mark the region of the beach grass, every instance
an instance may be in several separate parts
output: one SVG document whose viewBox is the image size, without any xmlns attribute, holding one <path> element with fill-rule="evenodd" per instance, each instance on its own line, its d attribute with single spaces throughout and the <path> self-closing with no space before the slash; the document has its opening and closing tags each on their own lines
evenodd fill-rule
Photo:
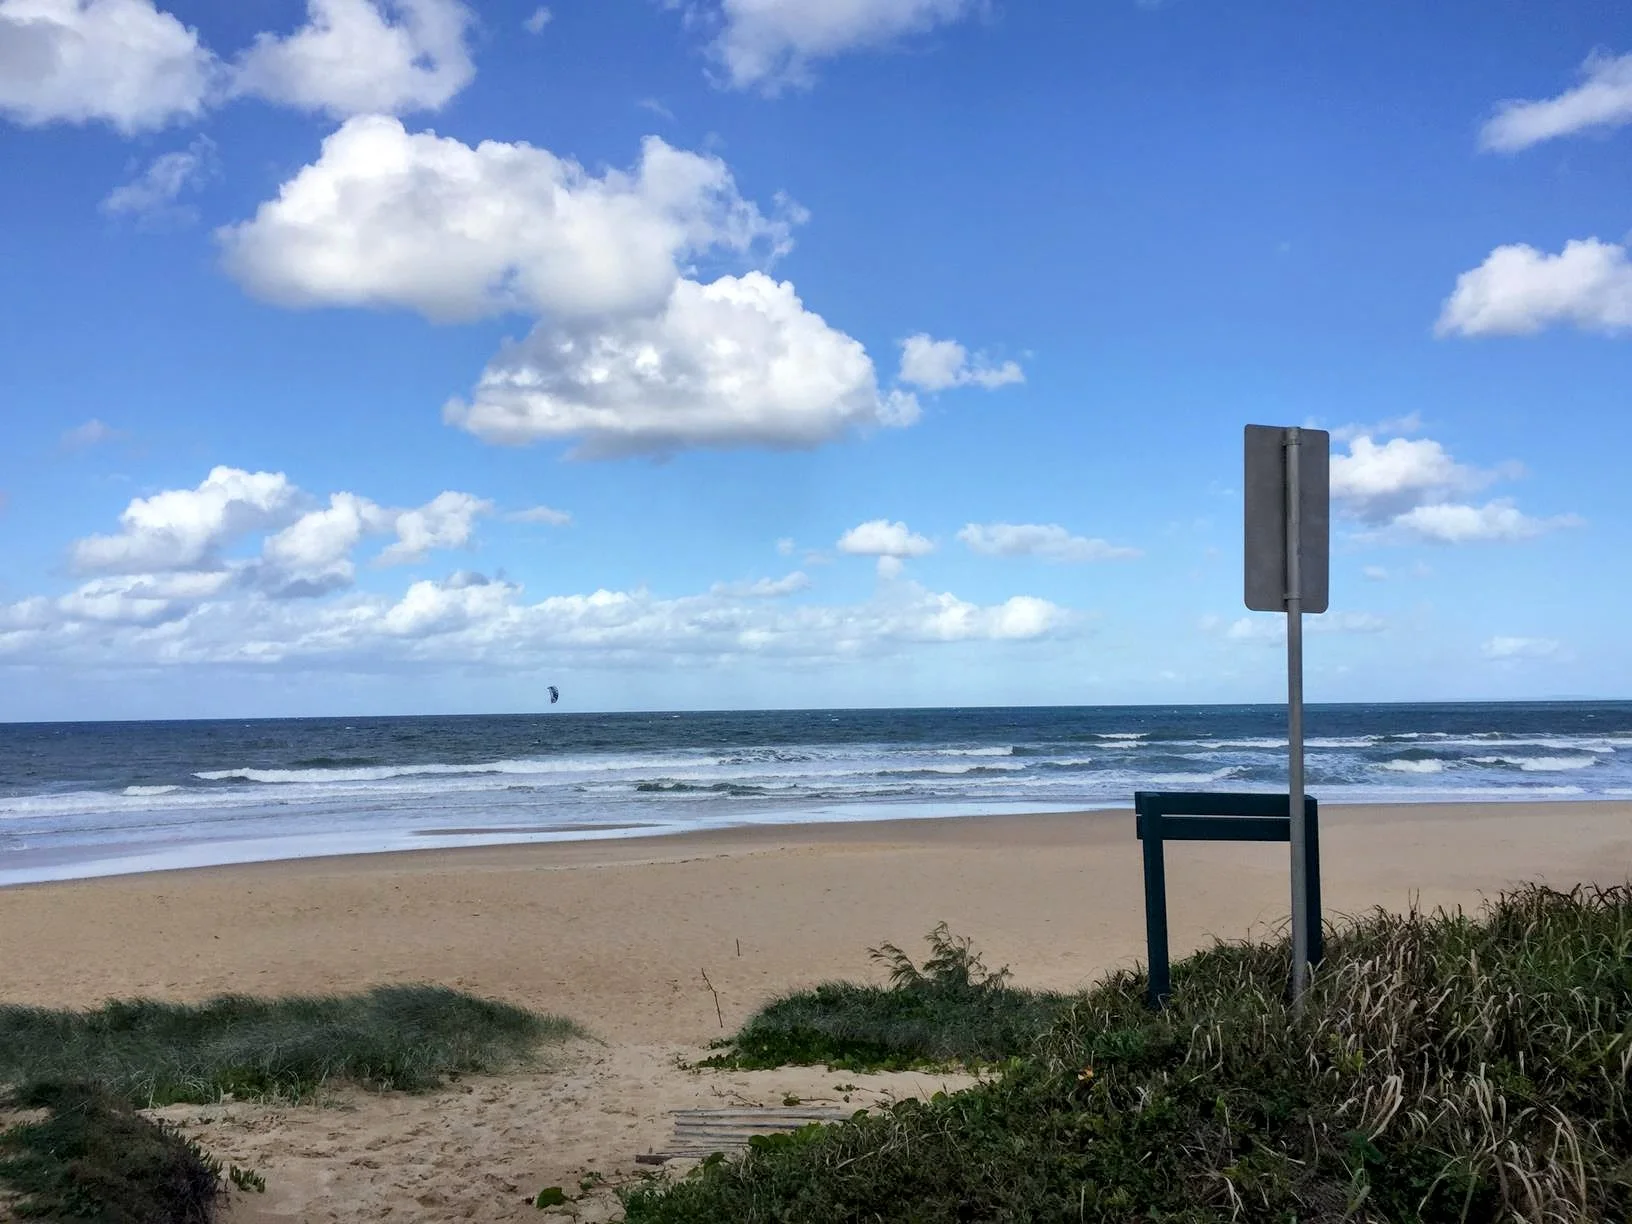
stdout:
<svg viewBox="0 0 1632 1224">
<path fill-rule="evenodd" d="M 1144 975 L 1121 971 L 1067 1005 L 1047 1031 L 1015 1042 L 1003 1073 L 968 1090 L 762 1140 L 738 1159 L 712 1158 L 675 1186 L 632 1189 L 625 1196 L 628 1224 L 779 1221 L 1146 1220 L 1188 1224 L 1227 1219 L 1278 1221 L 1567 1221 L 1632 1219 L 1632 887 L 1559 891 L 1533 885 L 1503 895 L 1474 917 L 1460 912 L 1373 913 L 1334 931 L 1300 1016 L 1287 1004 L 1288 943 L 1219 945 L 1175 966 L 1170 1004 L 1158 1013 L 1146 1007 Z"/>
<path fill-rule="evenodd" d="M 142 1108 L 182 1102 L 209 1103 L 226 1097 L 300 1099 L 331 1083 L 344 1082 L 380 1089 L 419 1091 L 436 1087 L 447 1074 L 502 1070 L 530 1058 L 541 1045 L 583 1035 L 573 1022 L 436 986 L 381 986 L 356 995 L 263 999 L 228 995 L 197 1005 L 140 1000 L 110 1002 L 92 1011 L 62 1011 L 12 1005 L 0 1007 L 0 1083 L 22 1086 L 37 1082 L 94 1084 Z"/>
<path fill-rule="evenodd" d="M 762 1069 L 794 1064 L 817 1065 L 857 1072 L 987 1066 L 1009 1058 L 1046 1030 L 1071 1000 L 1067 995 L 1014 988 L 1007 968 L 988 971 L 968 939 L 954 936 L 943 923 L 926 937 L 930 953 L 921 967 L 893 943 L 869 951 L 890 973 L 888 987 L 834 981 L 780 998 L 760 1010 L 702 1066 Z"/>
<path fill-rule="evenodd" d="M 37 1082 L 15 1092 L 3 1102 L 7 1108 L 43 1111 L 43 1116 L 0 1132 L 0 1184 L 11 1194 L 10 1217 L 46 1221 L 98 1221 L 104 1224 L 204 1224 L 213 1219 L 224 1188 L 219 1164 L 173 1128 L 144 1118 L 124 1099 L 95 1085 Z"/>
</svg>

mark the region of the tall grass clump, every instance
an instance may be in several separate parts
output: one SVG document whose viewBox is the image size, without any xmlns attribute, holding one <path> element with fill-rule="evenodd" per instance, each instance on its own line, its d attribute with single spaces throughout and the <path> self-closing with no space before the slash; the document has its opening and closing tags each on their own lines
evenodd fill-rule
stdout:
<svg viewBox="0 0 1632 1224">
<path fill-rule="evenodd" d="M 988 972 L 969 940 L 952 935 L 943 922 L 926 938 L 931 951 L 921 968 L 898 946 L 886 943 L 869 954 L 889 970 L 889 987 L 833 982 L 778 999 L 758 1012 L 708 1065 L 751 1069 L 796 1064 L 819 1064 L 850 1071 L 897 1070 L 926 1066 L 984 1065 L 1003 1060 L 1037 1036 L 1064 1010 L 1068 996 L 1011 987 L 1007 967 Z"/>
<path fill-rule="evenodd" d="M 1632 1219 L 1632 887 L 1560 891 L 1526 886 L 1489 904 L 1477 919 L 1458 912 L 1373 913 L 1332 936 L 1300 1017 L 1285 1002 L 1289 947 L 1218 945 L 1175 968 L 1171 1003 L 1159 1013 L 1145 1007 L 1143 974 L 1118 973 L 1067 1007 L 1053 1027 L 992 1083 L 761 1144 L 738 1160 L 712 1160 L 674 1188 L 632 1191 L 627 1199 L 629 1224 L 741 1221 L 1145 1220 L 1184 1224 L 1218 1220 L 1423 1222 L 1478 1221 L 1584 1222 Z"/>
<path fill-rule="evenodd" d="M 171 1127 L 143 1118 L 123 1099 L 93 1085 L 40 1082 L 15 1092 L 3 1103 L 10 1108 L 46 1111 L 43 1117 L 0 1132 L 0 1185 L 16 1197 L 10 1208 L 11 1217 L 47 1221 L 97 1221 L 101 1224 L 209 1224 L 224 1193 L 219 1164 Z"/>
<path fill-rule="evenodd" d="M 227 995 L 196 1006 L 141 1000 L 111 1002 L 94 1011 L 63 1011 L 0 1005 L 0 1082 L 21 1085 L 36 1081 L 81 1082 L 99 1085 L 142 1108 L 178 1102 L 210 1102 L 225 1096 L 299 1098 L 334 1080 L 378 1088 L 414 1091 L 435 1087 L 447 1073 L 497 1070 L 527 1058 L 540 1044 L 580 1034 L 572 1022 L 435 986 L 386 986 L 353 996 L 299 997 L 269 1000 Z"/>
</svg>

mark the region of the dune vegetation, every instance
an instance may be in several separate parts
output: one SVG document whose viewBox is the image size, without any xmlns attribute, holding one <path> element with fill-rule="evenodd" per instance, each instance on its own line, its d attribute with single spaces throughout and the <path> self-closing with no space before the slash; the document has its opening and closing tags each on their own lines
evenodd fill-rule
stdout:
<svg viewBox="0 0 1632 1224">
<path fill-rule="evenodd" d="M 94 1083 L 144 1108 L 179 1102 L 209 1103 L 225 1096 L 298 1099 L 333 1081 L 408 1092 L 434 1088 L 447 1073 L 499 1070 L 524 1059 L 543 1042 L 563 1040 L 581 1033 L 572 1022 L 434 986 L 388 986 L 349 996 L 292 997 L 273 1000 L 227 995 L 196 1006 L 143 1000 L 110 1002 L 89 1012 L 0 1005 L 0 1083 L 20 1084 L 40 1080 Z"/>
<path fill-rule="evenodd" d="M 209 1221 L 228 1185 L 251 1192 L 265 1187 L 256 1171 L 226 1168 L 170 1127 L 140 1114 L 137 1109 L 181 1102 L 209 1103 L 228 1098 L 299 1100 L 338 1084 L 409 1091 L 434 1089 L 449 1074 L 501 1071 L 530 1059 L 541 1046 L 583 1034 L 572 1022 L 433 986 L 389 986 L 350 996 L 299 997 L 270 1000 L 228 995 L 196 1006 L 143 1000 L 111 1002 L 91 1011 L 61 1011 L 19 1006 L 0 1006 L 0 1085 L 10 1086 L 0 1106 L 34 1113 L 0 1134 L 0 1188 L 11 1198 L 10 1211 L 21 1218 L 62 1221 L 91 1219 L 116 1224 Z"/>
<path fill-rule="evenodd" d="M 1064 1001 L 1019 990 L 1002 975 L 968 975 L 969 948 L 938 933 L 936 954 L 951 949 L 953 960 L 898 974 L 889 988 L 827 987 L 773 1003 L 742 1030 L 737 1055 L 759 1064 L 776 1054 L 847 1057 L 852 1065 L 908 1065 L 928 1056 L 991 1060 L 985 1035 L 1008 1032 L 1001 1071 L 972 1089 L 766 1140 L 736 1159 L 712 1158 L 672 1187 L 637 1187 L 625 1196 L 629 1224 L 690 1224 L 705 1221 L 1168 1221 L 1572 1221 L 1632 1219 L 1632 889 L 1522 888 L 1489 903 L 1481 914 L 1375 912 L 1333 932 L 1301 1016 L 1285 1000 L 1290 948 L 1282 943 L 1216 946 L 1175 966 L 1171 1003 L 1158 1013 L 1146 1007 L 1142 974 L 1118 972 L 1081 997 Z M 967 1015 L 968 1046 L 926 1046 L 912 994 Z M 1040 1022 L 1029 1034 L 991 1019 L 1024 1015 Z"/>
</svg>

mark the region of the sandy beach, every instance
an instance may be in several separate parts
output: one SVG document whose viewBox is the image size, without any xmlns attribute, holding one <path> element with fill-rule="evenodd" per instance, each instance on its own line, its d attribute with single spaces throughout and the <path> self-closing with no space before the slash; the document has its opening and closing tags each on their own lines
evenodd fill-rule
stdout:
<svg viewBox="0 0 1632 1224">
<path fill-rule="evenodd" d="M 0 976 L 8 1002 L 75 1007 L 135 994 L 190 1001 L 229 991 L 262 995 L 349 990 L 379 983 L 433 982 L 571 1017 L 595 1036 L 516 1076 L 463 1082 L 422 1098 L 341 1092 L 330 1105 L 289 1108 L 236 1103 L 165 1110 L 223 1158 L 260 1169 L 270 1188 L 234 1208 L 234 1220 L 535 1218 L 524 1196 L 596 1172 L 614 1180 L 634 1174 L 633 1154 L 664 1146 L 676 1107 L 799 1099 L 846 1108 L 956 1082 L 924 1076 L 857 1077 L 812 1070 L 721 1074 L 681 1068 L 770 996 L 833 977 L 874 978 L 867 948 L 887 939 L 910 949 L 943 919 L 1022 984 L 1071 990 L 1143 957 L 1142 880 L 1131 812 L 1117 812 L 762 828 L 671 837 L 318 859 L 14 887 L 0 890 Z M 1611 883 L 1632 875 L 1632 802 L 1334 807 L 1322 810 L 1326 917 L 1377 907 L 1468 906 L 1518 880 Z M 1176 956 L 1209 940 L 1261 934 L 1287 914 L 1286 848 L 1278 845 L 1191 844 L 1168 848 L 1170 923 Z M 582 1218 L 608 1218 L 614 1201 L 603 1192 L 580 1207 Z"/>
</svg>

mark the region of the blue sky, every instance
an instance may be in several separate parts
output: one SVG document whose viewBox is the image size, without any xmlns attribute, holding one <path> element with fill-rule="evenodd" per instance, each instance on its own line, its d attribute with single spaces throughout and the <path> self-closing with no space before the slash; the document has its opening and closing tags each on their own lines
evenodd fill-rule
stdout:
<svg viewBox="0 0 1632 1224">
<path fill-rule="evenodd" d="M 1632 329 L 1632 12 L 1606 2 L 1300 4 L 1114 0 L 569 0 L 461 5 L 454 0 L 0 0 L 0 257 L 9 291 L 0 297 L 0 719 L 527 711 L 554 682 L 572 709 L 1254 701 L 1285 692 L 1277 620 L 1241 604 L 1241 426 L 1312 424 L 1333 431 L 1332 611 L 1308 625 L 1311 701 L 1628 697 L 1627 335 Z"/>
</svg>

